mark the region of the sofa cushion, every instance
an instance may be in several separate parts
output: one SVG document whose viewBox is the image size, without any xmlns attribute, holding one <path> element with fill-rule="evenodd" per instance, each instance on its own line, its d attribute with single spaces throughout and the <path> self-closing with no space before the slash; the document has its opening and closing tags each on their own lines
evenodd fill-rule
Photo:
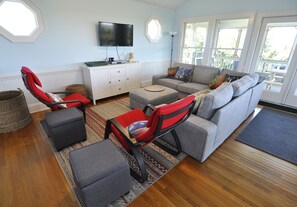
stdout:
<svg viewBox="0 0 297 207">
<path fill-rule="evenodd" d="M 209 84 L 210 81 L 218 75 L 219 75 L 220 71 L 220 69 L 218 68 L 206 66 L 198 65 L 194 67 L 194 69 L 192 77 L 192 82 L 200 83 L 205 84 Z"/>
<path fill-rule="evenodd" d="M 177 89 L 177 86 L 180 84 L 184 83 L 184 81 L 173 79 L 167 78 L 163 78 L 158 80 L 158 84 L 165 86 L 170 88 Z"/>
<path fill-rule="evenodd" d="M 189 83 L 184 83 L 180 84 L 177 86 L 177 90 L 185 93 L 191 94 L 201 90 L 209 88 L 208 87 L 208 85 L 191 82 L 187 82 Z"/>
<path fill-rule="evenodd" d="M 203 99 L 199 107 L 197 112 L 197 116 L 210 120 L 216 111 L 218 109 L 230 102 L 233 96 L 233 88 L 231 84 L 227 83 L 224 83 L 216 89 L 207 94 Z"/>
<path fill-rule="evenodd" d="M 253 84 L 252 82 L 251 87 L 254 87 L 258 82 L 259 78 L 259 74 L 255 73 L 252 73 L 248 75 L 253 79 Z"/>
<path fill-rule="evenodd" d="M 242 77 L 246 75 L 247 75 L 247 73 L 235 71 L 227 69 L 223 69 L 221 72 L 222 75 L 226 75 L 237 76 Z"/>
<path fill-rule="evenodd" d="M 173 67 L 177 67 L 182 68 L 189 69 L 193 70 L 195 65 L 189 64 L 187 64 L 175 62 L 173 65 Z"/>
<path fill-rule="evenodd" d="M 233 97 L 237 97 L 239 96 L 249 89 L 254 82 L 254 78 L 253 80 L 250 76 L 246 75 L 247 76 L 244 76 L 238 80 L 235 81 L 231 83 L 234 91 Z"/>
</svg>

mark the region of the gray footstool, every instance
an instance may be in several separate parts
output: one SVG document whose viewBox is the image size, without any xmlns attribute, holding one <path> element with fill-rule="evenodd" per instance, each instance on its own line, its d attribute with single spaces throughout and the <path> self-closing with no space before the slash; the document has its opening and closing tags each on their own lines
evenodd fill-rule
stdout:
<svg viewBox="0 0 297 207">
<path fill-rule="evenodd" d="M 65 109 L 51 112 L 45 115 L 45 119 L 43 124 L 46 130 L 48 135 L 52 140 L 57 150 L 60 150 L 73 144 L 78 142 L 85 141 L 87 137 L 86 132 L 85 124 L 83 115 L 78 109 L 74 108 Z"/>
<path fill-rule="evenodd" d="M 132 91 L 129 93 L 130 99 L 130 108 L 138 108 L 143 109 L 147 104 L 151 104 L 155 106 L 157 105 L 171 103 L 178 100 L 178 92 L 175 90 L 167 87 L 163 87 L 166 89 L 164 91 L 156 92 L 154 92 L 148 91 L 143 88 L 136 89 Z"/>
<path fill-rule="evenodd" d="M 77 150 L 70 153 L 70 162 L 74 179 L 79 195 L 80 199 L 85 207 L 95 207 L 105 206 L 130 191 L 130 173 L 129 166 L 127 161 L 114 145 L 111 140 L 107 139 L 107 140 L 102 141 Z"/>
</svg>

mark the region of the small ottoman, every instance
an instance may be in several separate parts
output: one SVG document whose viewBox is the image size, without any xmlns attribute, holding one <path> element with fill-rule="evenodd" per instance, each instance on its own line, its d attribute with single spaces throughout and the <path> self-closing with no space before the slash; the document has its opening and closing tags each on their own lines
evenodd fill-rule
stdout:
<svg viewBox="0 0 297 207">
<path fill-rule="evenodd" d="M 74 179 L 81 202 L 86 207 L 103 207 L 130 191 L 130 173 L 129 166 L 127 161 L 114 145 L 111 140 L 107 139 L 107 140 L 102 141 L 74 151 L 70 153 L 70 163 Z"/>
<path fill-rule="evenodd" d="M 65 109 L 51 112 L 45 115 L 45 121 L 46 129 L 48 136 L 52 139 L 53 143 L 57 150 L 60 150 L 73 144 L 78 142 L 85 141 L 87 137 L 86 132 L 85 124 L 83 115 L 78 109 L 74 108 Z"/>
<path fill-rule="evenodd" d="M 175 90 L 164 86 L 165 90 L 156 92 L 148 91 L 143 88 L 136 89 L 132 91 L 129 93 L 130 99 L 130 108 L 138 108 L 143 109 L 147 104 L 151 104 L 155 106 L 157 105 L 171 103 L 178 100 L 178 92 Z"/>
</svg>

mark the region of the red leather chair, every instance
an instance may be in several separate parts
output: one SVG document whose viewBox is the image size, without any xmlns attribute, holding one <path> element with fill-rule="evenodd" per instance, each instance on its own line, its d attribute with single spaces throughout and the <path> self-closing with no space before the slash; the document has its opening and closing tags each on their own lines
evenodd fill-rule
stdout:
<svg viewBox="0 0 297 207">
<path fill-rule="evenodd" d="M 62 94 L 66 95 L 62 100 L 58 102 L 54 101 L 44 92 L 40 89 L 42 85 L 40 81 L 36 75 L 28 68 L 23 66 L 21 70 L 22 76 L 23 81 L 26 87 L 34 97 L 54 111 L 56 110 L 63 109 L 58 105 L 61 104 L 66 104 L 67 108 L 72 108 L 74 107 L 80 109 L 83 113 L 85 119 L 85 105 L 86 105 L 91 101 L 78 93 L 70 94 L 67 92 L 54 92 L 54 94 Z"/>
<path fill-rule="evenodd" d="M 117 117 L 107 120 L 104 138 L 105 139 L 109 138 L 109 134 L 112 132 L 122 145 L 129 153 L 134 155 L 139 166 L 141 176 L 134 170 L 130 167 L 130 172 L 133 177 L 140 182 L 144 182 L 148 177 L 144 162 L 138 150 L 142 148 L 148 144 L 152 142 L 163 149 L 169 153 L 174 155 L 178 155 L 181 151 L 181 145 L 178 136 L 175 131 L 175 127 L 185 121 L 190 115 L 192 111 L 193 107 L 195 103 L 195 96 L 189 96 L 185 98 L 176 102 L 159 107 L 154 107 L 151 105 L 146 106 L 142 112 L 140 109 L 135 109 Z M 142 133 L 137 135 L 134 138 L 128 131 L 126 127 L 137 121 L 141 121 L 143 120 L 147 120 L 146 128 L 147 130 Z M 173 150 L 163 145 L 156 140 L 164 135 L 169 132 L 173 133 L 172 134 L 178 150 Z M 148 108 L 151 108 L 153 111 L 151 115 L 147 117 L 146 112 Z"/>
</svg>

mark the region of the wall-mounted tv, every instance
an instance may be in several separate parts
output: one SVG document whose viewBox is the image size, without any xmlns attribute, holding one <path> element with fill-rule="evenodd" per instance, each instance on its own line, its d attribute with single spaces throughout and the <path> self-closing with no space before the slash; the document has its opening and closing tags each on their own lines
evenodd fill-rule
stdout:
<svg viewBox="0 0 297 207">
<path fill-rule="evenodd" d="M 133 46 L 133 25 L 129 24 L 112 23 L 108 22 L 103 22 L 99 21 L 98 25 L 99 43 L 100 46 Z"/>
</svg>

